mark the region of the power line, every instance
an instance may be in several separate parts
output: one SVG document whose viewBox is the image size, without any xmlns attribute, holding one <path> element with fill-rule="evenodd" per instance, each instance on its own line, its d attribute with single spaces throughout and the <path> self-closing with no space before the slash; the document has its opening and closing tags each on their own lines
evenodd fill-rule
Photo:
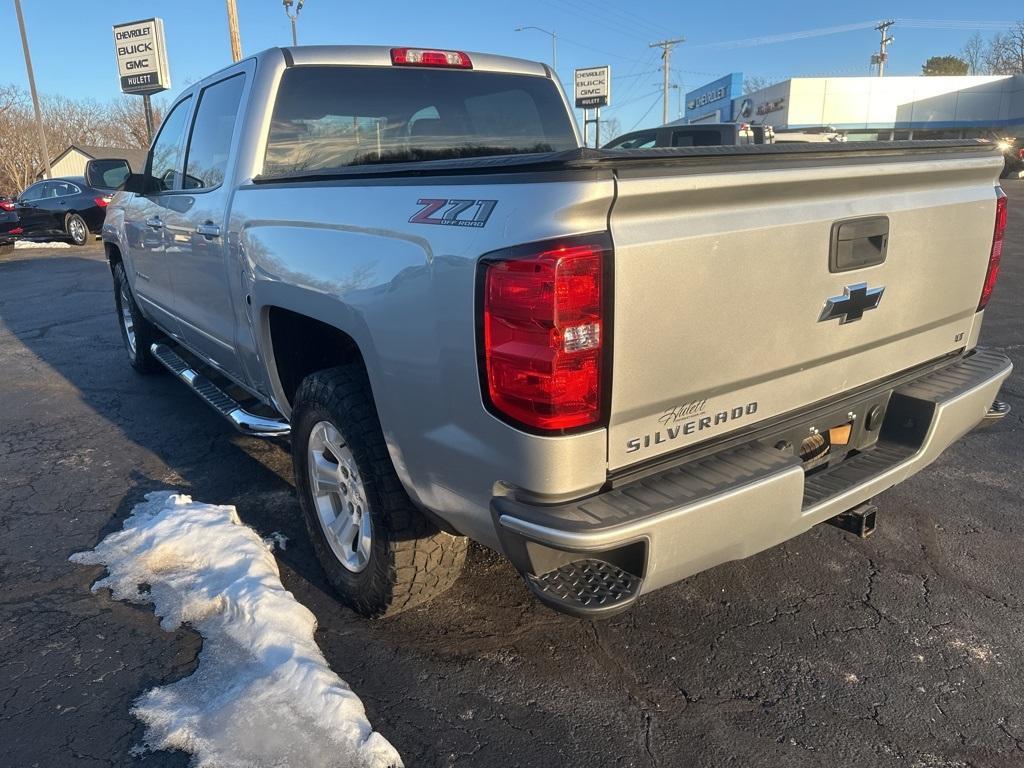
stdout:
<svg viewBox="0 0 1024 768">
<path fill-rule="evenodd" d="M 578 47 L 587 49 L 619 60 L 637 62 L 641 60 L 633 57 L 628 57 L 613 53 L 609 51 L 567 38 L 561 35 L 557 38 L 562 42 Z"/>
<path fill-rule="evenodd" d="M 650 106 L 641 117 L 627 132 L 633 131 L 639 124 L 645 120 L 650 113 L 653 108 L 657 105 L 657 97 L 651 104 Z"/>
<path fill-rule="evenodd" d="M 627 35 L 640 40 L 647 40 L 647 34 L 635 29 L 624 28 L 624 25 L 616 20 L 606 19 L 594 13 L 591 7 L 577 4 L 571 0 L 548 0 L 552 3 L 559 5 L 562 9 L 571 13 L 576 21 L 588 23 L 600 26 L 619 35 Z"/>
<path fill-rule="evenodd" d="M 660 86 L 655 90 L 629 100 L 622 101 L 613 105 L 604 108 L 605 111 L 609 111 L 633 104 L 637 102 L 645 100 L 654 95 L 660 95 L 661 90 Z"/>
<path fill-rule="evenodd" d="M 913 19 L 897 19 L 896 23 L 902 27 L 920 29 L 967 30 L 972 31 L 991 30 L 998 31 L 1014 27 L 1019 22 L 1007 21 L 983 21 L 961 20 Z"/>
<path fill-rule="evenodd" d="M 693 45 L 693 48 L 730 48 L 753 47 L 763 45 L 787 42 L 795 40 L 804 39 L 872 28 L 878 23 L 874 21 L 866 21 L 836 26 L 784 33 L 767 36 Z"/>
</svg>

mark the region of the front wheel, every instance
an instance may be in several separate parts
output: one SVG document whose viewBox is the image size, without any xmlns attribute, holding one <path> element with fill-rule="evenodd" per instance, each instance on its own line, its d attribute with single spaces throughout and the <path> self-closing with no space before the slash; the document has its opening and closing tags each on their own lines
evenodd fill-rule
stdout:
<svg viewBox="0 0 1024 768">
<path fill-rule="evenodd" d="M 88 226 L 83 218 L 78 213 L 72 213 L 67 216 L 65 224 L 66 233 L 68 237 L 75 246 L 84 246 L 88 243 L 89 233 Z"/>
<path fill-rule="evenodd" d="M 451 587 L 461 571 L 467 551 L 467 540 L 439 530 L 411 503 L 391 463 L 365 372 L 359 364 L 351 364 L 313 374 L 300 385 L 292 418 L 292 446 L 295 481 L 301 508 L 318 558 L 328 578 L 343 603 L 366 617 L 393 615 L 438 596 Z"/>
</svg>

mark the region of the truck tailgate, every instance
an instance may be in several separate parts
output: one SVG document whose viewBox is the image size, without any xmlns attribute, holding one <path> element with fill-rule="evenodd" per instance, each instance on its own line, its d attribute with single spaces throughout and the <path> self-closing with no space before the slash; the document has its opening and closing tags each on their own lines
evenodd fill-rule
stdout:
<svg viewBox="0 0 1024 768">
<path fill-rule="evenodd" d="M 694 163 L 626 160 L 616 165 L 617 195 L 609 221 L 615 249 L 612 384 L 609 429 L 609 469 L 613 470 L 716 438 L 774 416 L 790 412 L 973 345 L 977 310 L 992 239 L 1000 156 L 983 148 L 873 147 L 859 151 L 706 158 Z M 856 240 L 855 256 L 872 256 L 882 228 L 888 230 L 884 261 L 869 267 L 829 258 L 835 224 L 853 219 L 836 237 Z M 849 257 L 851 246 L 838 243 L 838 250 Z M 831 312 L 831 297 L 842 297 Z"/>
</svg>

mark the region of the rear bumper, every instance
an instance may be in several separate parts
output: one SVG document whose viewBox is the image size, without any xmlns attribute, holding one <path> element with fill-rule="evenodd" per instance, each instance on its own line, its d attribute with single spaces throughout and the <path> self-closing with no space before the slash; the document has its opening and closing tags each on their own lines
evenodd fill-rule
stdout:
<svg viewBox="0 0 1024 768">
<path fill-rule="evenodd" d="M 549 506 L 524 503 L 508 497 L 496 497 L 491 506 L 505 554 L 512 560 L 541 599 L 559 609 L 578 615 L 613 613 L 630 605 L 638 596 L 724 562 L 747 557 L 785 541 L 877 495 L 931 464 L 946 448 L 983 420 L 1013 366 L 1008 358 L 993 352 L 982 350 L 894 390 L 877 445 L 827 470 L 806 476 L 799 459 L 759 442 L 732 448 L 579 501 Z"/>
</svg>

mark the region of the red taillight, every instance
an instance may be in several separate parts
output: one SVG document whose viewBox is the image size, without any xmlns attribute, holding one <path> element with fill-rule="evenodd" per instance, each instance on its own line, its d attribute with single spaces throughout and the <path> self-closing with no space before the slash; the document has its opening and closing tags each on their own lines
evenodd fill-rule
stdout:
<svg viewBox="0 0 1024 768">
<path fill-rule="evenodd" d="M 97 206 L 101 208 L 105 208 L 109 204 L 112 199 L 112 196 L 103 196 L 94 198 L 94 201 Z"/>
<path fill-rule="evenodd" d="M 392 48 L 391 53 L 392 65 L 457 68 L 472 69 L 472 64 L 470 58 L 466 53 L 455 51 L 407 48 Z"/>
<path fill-rule="evenodd" d="M 9 211 L 7 212 L 14 211 L 16 207 L 14 203 L 10 201 L 0 201 L 0 210 Z"/>
<path fill-rule="evenodd" d="M 541 244 L 534 249 L 517 249 L 506 258 L 491 258 L 483 260 L 483 355 L 487 393 L 492 407 L 513 420 L 533 429 L 556 431 L 594 425 L 601 417 L 602 402 L 601 377 L 603 340 L 605 335 L 603 300 L 604 266 L 610 250 L 604 239 L 589 238 L 555 245 Z"/>
<path fill-rule="evenodd" d="M 8 234 L 13 235 L 18 235 L 23 234 L 23 228 L 19 227 L 17 227 L 9 230 Z"/>
<path fill-rule="evenodd" d="M 999 273 L 1004 237 L 1007 221 L 1007 195 L 998 187 L 994 231 L 987 272 L 981 296 L 978 307 L 978 311 L 983 310 L 989 301 Z"/>
</svg>

